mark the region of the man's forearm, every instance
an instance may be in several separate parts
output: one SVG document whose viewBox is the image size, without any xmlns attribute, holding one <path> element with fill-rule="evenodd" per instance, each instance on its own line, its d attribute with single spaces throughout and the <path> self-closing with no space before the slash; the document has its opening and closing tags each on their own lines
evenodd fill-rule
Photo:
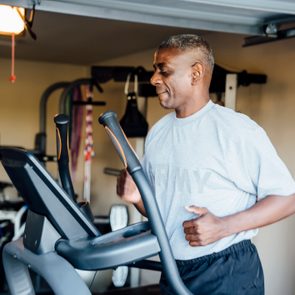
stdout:
<svg viewBox="0 0 295 295">
<path fill-rule="evenodd" d="M 144 216 L 147 217 L 146 211 L 145 210 L 144 205 L 142 200 L 141 199 L 138 203 L 134 203 L 134 205 L 139 212 Z"/>
<path fill-rule="evenodd" d="M 288 196 L 269 196 L 263 199 L 258 202 L 253 206 L 247 210 L 231 215 L 222 218 L 224 222 L 224 230 L 223 237 L 240 232 L 261 227 L 268 225 L 285 218 L 295 213 L 295 194 Z"/>
</svg>

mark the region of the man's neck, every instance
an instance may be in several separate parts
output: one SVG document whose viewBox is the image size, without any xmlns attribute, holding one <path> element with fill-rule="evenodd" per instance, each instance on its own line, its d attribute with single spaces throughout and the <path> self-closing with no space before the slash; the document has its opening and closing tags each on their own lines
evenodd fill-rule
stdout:
<svg viewBox="0 0 295 295">
<path fill-rule="evenodd" d="M 210 99 L 208 95 L 207 97 L 195 99 L 196 100 L 192 100 L 192 103 L 189 105 L 187 105 L 181 109 L 175 109 L 176 117 L 179 118 L 183 118 L 188 117 L 194 114 L 200 110 L 208 103 Z"/>
</svg>

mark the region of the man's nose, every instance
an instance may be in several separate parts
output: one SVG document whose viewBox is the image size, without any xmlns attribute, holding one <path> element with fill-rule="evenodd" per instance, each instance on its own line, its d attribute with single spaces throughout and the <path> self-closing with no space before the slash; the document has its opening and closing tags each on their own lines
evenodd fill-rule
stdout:
<svg viewBox="0 0 295 295">
<path fill-rule="evenodd" d="M 154 86 L 158 85 L 162 82 L 158 73 L 156 72 L 154 72 L 154 73 L 150 79 L 150 83 Z"/>
</svg>

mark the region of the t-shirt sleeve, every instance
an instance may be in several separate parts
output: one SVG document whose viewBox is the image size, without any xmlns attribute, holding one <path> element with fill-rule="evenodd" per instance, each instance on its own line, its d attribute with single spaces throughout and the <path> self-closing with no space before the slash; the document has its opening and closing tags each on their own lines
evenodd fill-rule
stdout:
<svg viewBox="0 0 295 295">
<path fill-rule="evenodd" d="M 257 196 L 258 200 L 270 195 L 277 195 L 286 196 L 295 193 L 295 182 L 288 169 L 275 150 L 266 133 L 260 126 L 239 137 L 239 139 L 236 143 L 231 145 L 231 150 L 229 155 L 230 169 L 229 173 L 237 187 L 247 192 Z"/>
</svg>

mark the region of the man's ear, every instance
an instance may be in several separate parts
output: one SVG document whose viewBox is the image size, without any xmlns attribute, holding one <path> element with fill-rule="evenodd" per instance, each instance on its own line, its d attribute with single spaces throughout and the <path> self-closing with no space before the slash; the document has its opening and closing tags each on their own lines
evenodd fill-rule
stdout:
<svg viewBox="0 0 295 295">
<path fill-rule="evenodd" d="M 205 67 L 199 62 L 195 63 L 192 67 L 192 85 L 196 84 L 197 82 L 203 78 L 205 71 Z"/>
</svg>

